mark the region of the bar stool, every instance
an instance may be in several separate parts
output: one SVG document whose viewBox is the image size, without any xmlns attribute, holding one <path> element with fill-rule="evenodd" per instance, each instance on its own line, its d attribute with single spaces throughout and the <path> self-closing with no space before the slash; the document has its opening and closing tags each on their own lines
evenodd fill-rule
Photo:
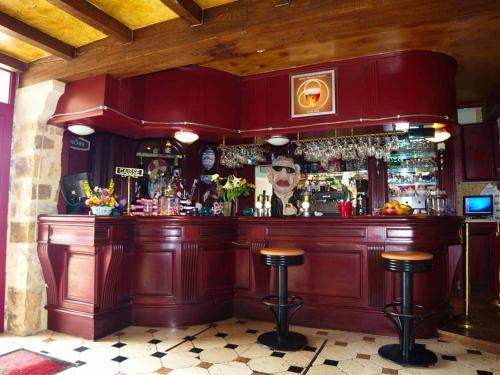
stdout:
<svg viewBox="0 0 500 375">
<path fill-rule="evenodd" d="M 413 273 L 418 272 L 424 272 L 432 269 L 433 255 L 426 252 L 384 252 L 380 255 L 384 260 L 384 268 L 389 271 L 396 272 L 401 272 L 401 300 L 384 306 L 384 315 L 390 319 L 396 327 L 399 333 L 399 344 L 395 344 L 385 345 L 379 348 L 378 352 L 380 356 L 404 366 L 413 366 L 426 367 L 433 365 L 437 362 L 437 356 L 432 352 L 426 349 L 424 345 L 415 343 L 415 333 L 418 326 L 424 319 L 432 315 L 432 311 L 421 305 L 413 304 Z M 420 314 L 413 314 L 414 308 L 421 310 Z"/>
<path fill-rule="evenodd" d="M 261 261 L 266 265 L 278 267 L 278 295 L 270 295 L 262 298 L 263 303 L 272 311 L 276 321 L 276 330 L 261 334 L 258 338 L 259 343 L 272 349 L 285 350 L 298 350 L 304 347 L 307 341 L 304 335 L 294 332 L 289 332 L 289 323 L 293 314 L 301 308 L 303 304 L 303 299 L 298 296 L 288 296 L 287 277 L 288 266 L 303 265 L 303 259 L 304 251 L 300 249 L 288 248 L 264 248 L 260 251 L 261 257 Z"/>
</svg>

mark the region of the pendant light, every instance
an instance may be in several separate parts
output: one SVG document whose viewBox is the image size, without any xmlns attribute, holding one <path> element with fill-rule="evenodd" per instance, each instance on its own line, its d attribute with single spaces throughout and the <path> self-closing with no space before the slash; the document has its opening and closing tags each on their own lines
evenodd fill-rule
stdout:
<svg viewBox="0 0 500 375">
<path fill-rule="evenodd" d="M 71 124 L 73 125 L 69 125 L 67 129 L 71 132 L 77 135 L 84 136 L 92 134 L 96 131 L 91 127 L 87 125 L 83 124 Z"/>
<path fill-rule="evenodd" d="M 288 137 L 281 135 L 273 135 L 265 141 L 274 146 L 282 146 L 286 144 L 290 141 Z"/>
<path fill-rule="evenodd" d="M 182 143 L 189 144 L 194 142 L 199 139 L 199 138 L 198 134 L 188 130 L 180 130 L 175 133 L 174 136 L 175 139 Z"/>
</svg>

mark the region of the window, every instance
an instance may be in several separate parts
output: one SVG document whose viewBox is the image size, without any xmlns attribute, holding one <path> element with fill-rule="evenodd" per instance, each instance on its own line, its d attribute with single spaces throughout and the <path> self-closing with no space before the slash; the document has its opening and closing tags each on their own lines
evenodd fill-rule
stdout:
<svg viewBox="0 0 500 375">
<path fill-rule="evenodd" d="M 7 71 L 0 69 L 0 102 L 8 104 L 9 102 L 10 97 L 11 81 L 11 73 Z"/>
</svg>

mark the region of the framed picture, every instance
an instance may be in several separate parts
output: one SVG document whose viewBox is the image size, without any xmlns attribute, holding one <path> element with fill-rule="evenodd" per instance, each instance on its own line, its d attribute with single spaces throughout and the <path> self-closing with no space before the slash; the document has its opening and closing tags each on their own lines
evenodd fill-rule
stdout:
<svg viewBox="0 0 500 375">
<path fill-rule="evenodd" d="M 330 70 L 297 75 L 291 75 L 291 117 L 296 118 L 332 114 L 336 114 L 335 101 L 335 70 Z"/>
</svg>

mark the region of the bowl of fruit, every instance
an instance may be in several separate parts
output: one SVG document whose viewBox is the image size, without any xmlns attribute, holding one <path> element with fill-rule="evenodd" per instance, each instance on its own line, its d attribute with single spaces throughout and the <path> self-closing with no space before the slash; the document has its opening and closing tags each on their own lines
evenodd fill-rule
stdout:
<svg viewBox="0 0 500 375">
<path fill-rule="evenodd" d="M 386 203 L 384 207 L 380 212 L 384 215 L 411 215 L 413 212 L 413 208 L 410 206 L 405 204 L 401 204 L 398 200 L 394 200 L 389 203 Z"/>
</svg>

